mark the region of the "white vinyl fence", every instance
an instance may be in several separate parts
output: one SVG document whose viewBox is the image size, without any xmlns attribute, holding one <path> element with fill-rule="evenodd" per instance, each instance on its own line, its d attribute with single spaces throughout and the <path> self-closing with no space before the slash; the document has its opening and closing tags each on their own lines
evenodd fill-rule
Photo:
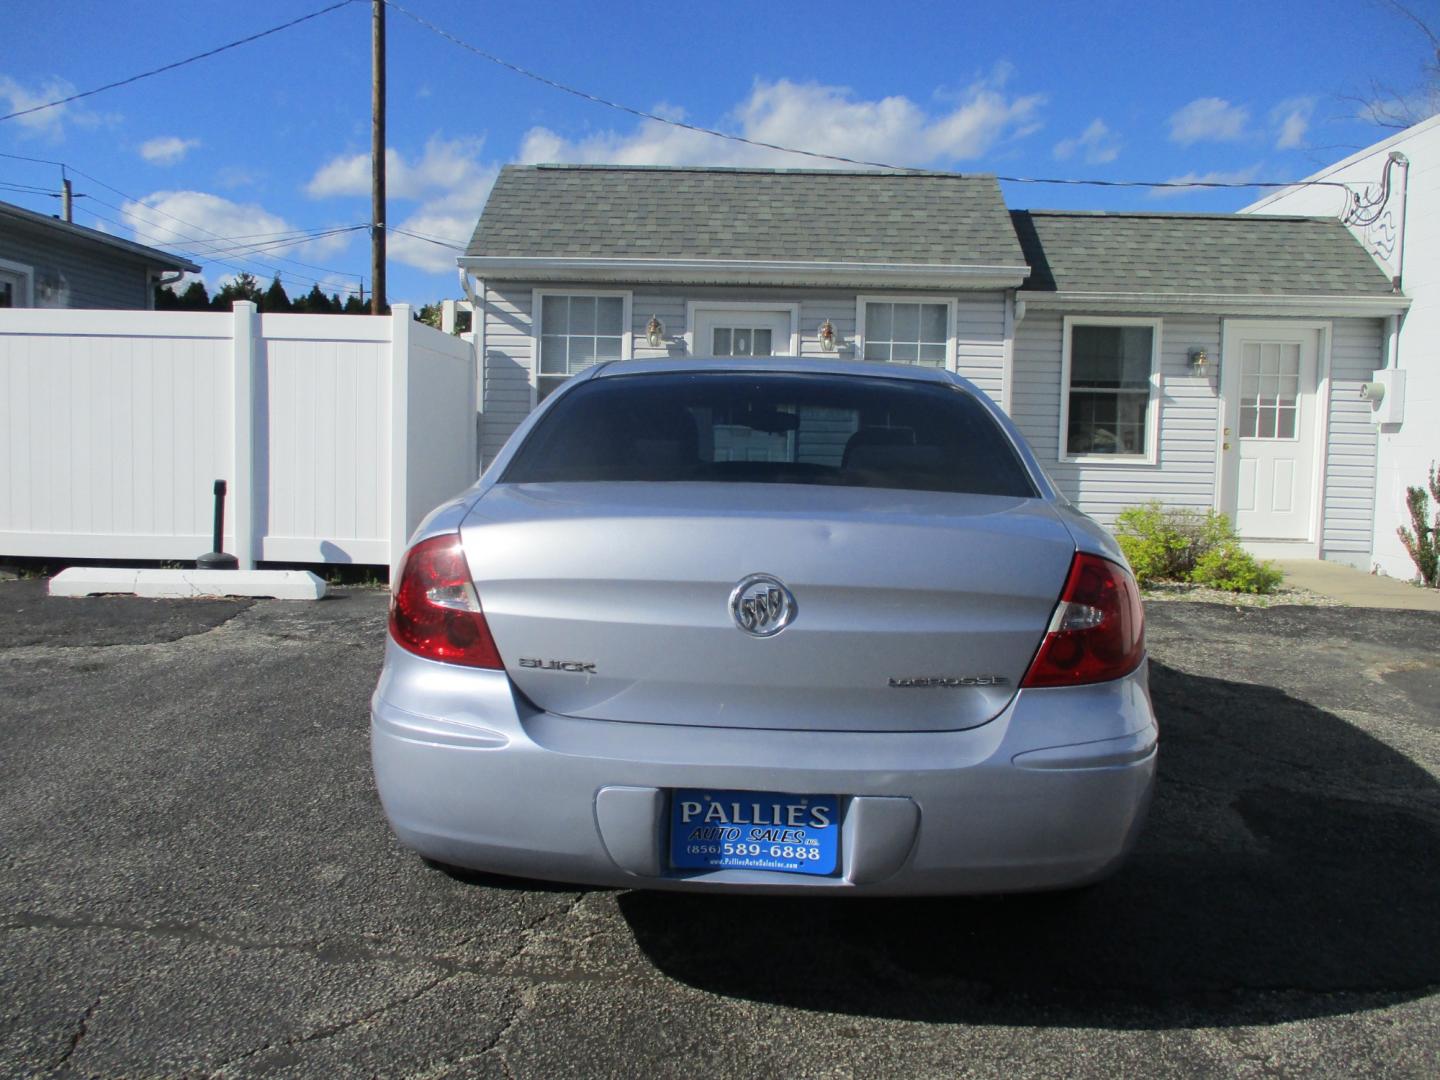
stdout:
<svg viewBox="0 0 1440 1080">
<path fill-rule="evenodd" d="M 253 304 L 237 303 L 232 313 L 14 309 L 0 311 L 0 555 L 66 558 L 189 560 L 211 548 L 214 479 L 227 480 L 225 543 L 245 568 L 262 561 L 392 565 L 427 510 L 474 481 L 476 469 L 476 367 L 472 343 L 412 321 L 408 307 L 395 304 L 391 317 L 259 314 Z"/>
</svg>

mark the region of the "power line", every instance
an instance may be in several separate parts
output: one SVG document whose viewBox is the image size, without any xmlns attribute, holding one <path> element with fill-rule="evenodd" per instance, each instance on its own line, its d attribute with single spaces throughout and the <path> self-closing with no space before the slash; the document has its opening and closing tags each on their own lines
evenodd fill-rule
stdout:
<svg viewBox="0 0 1440 1080">
<path fill-rule="evenodd" d="M 128 214 L 154 229 L 167 228 L 159 222 L 142 214 L 138 208 L 169 219 L 195 233 L 204 233 L 207 237 L 178 235 L 174 240 L 165 243 L 211 245 L 220 242 L 227 243 L 236 238 L 224 237 L 214 231 L 173 215 L 62 161 L 0 152 L 0 158 L 50 165 L 60 168 L 63 176 L 67 170 L 117 195 L 133 204 L 128 210 L 93 195 L 88 196 L 94 201 L 123 215 Z M 261 252 L 260 257 L 234 256 L 253 263 L 264 273 L 275 273 L 285 269 L 277 264 L 282 262 L 312 270 L 344 280 L 357 279 L 360 275 L 330 267 L 326 267 L 281 255 L 266 257 Z M 292 278 L 319 285 L 325 285 L 323 280 L 287 270 Z M 126 224 L 95 214 L 96 218 L 123 229 L 134 231 L 133 223 Z M 208 257 L 207 251 L 193 249 L 180 252 L 202 260 Z M 332 234 L 330 230 L 290 230 L 289 234 L 305 232 Z M 210 259 L 233 269 L 244 269 L 231 263 Z M 339 231 L 349 231 L 349 226 Z"/>
<path fill-rule="evenodd" d="M 250 274 L 250 270 L 243 266 L 223 259 L 207 258 L 205 262 L 229 269 L 236 272 Z M 90 215 L 97 220 L 121 228 L 129 228 L 126 224 L 92 211 Z M 292 274 L 291 276 L 301 281 L 320 286 L 326 284 L 318 280 L 307 278 L 302 275 Z M 357 287 L 348 285 L 338 286 L 331 283 L 338 291 L 343 291 L 348 294 L 352 294 L 357 291 Z M 179 253 L 186 255 L 195 254 L 183 250 Z"/>
<path fill-rule="evenodd" d="M 213 256 L 205 252 L 195 250 L 185 247 L 179 247 L 179 253 L 190 257 L 197 261 L 212 263 L 238 272 L 251 273 L 250 269 L 231 261 Z M 284 259 L 277 255 L 267 263 L 264 259 L 238 255 L 234 255 L 243 262 L 250 262 L 254 264 L 254 268 L 270 274 L 279 274 L 284 269 L 274 264 L 274 259 Z M 90 209 L 90 214 L 98 220 L 122 229 L 133 229 L 133 224 L 127 224 L 104 216 Z M 283 271 L 298 281 L 324 287 L 327 283 L 319 279 L 289 271 Z M 92 201 L 123 214 L 127 213 L 126 209 L 92 196 Z M 359 276 L 339 271 L 326 271 L 342 279 L 353 279 Z M 342 287 L 348 294 L 357 291 L 355 287 L 346 285 Z M 197 239 L 192 237 L 176 237 L 182 245 L 188 240 Z M 141 219 L 143 223 L 156 227 L 157 222 Z M 212 232 L 211 236 L 217 241 L 223 239 Z M 181 224 L 190 224 L 182 221 Z"/>
<path fill-rule="evenodd" d="M 216 240 L 225 239 L 215 231 L 178 217 L 139 199 L 77 169 L 71 168 L 76 174 L 130 201 L 132 207 L 128 209 L 111 204 L 92 196 L 95 200 L 123 214 L 128 213 L 155 229 L 162 227 L 159 222 L 145 217 L 134 207 L 143 207 L 146 211 L 159 215 Z M 272 264 L 277 260 L 340 277 L 358 277 L 349 272 L 307 263 L 283 256 L 275 256 L 270 262 L 268 270 L 280 269 Z M 189 237 L 192 242 L 207 243 L 202 237 Z M 253 260 L 263 264 L 266 260 Z"/>
<path fill-rule="evenodd" d="M 290 21 L 192 56 L 98 87 L 43 104 L 12 112 L 0 117 L 0 121 L 10 120 L 82 99 L 188 65 L 285 30 L 348 5 L 356 0 L 338 0 L 338 2 Z"/>
<path fill-rule="evenodd" d="M 407 9 L 394 0 L 384 0 L 386 5 L 433 33 L 489 62 L 544 85 L 587 101 L 643 119 L 676 128 L 753 147 L 856 166 L 902 172 L 948 173 L 962 176 L 956 170 L 940 170 L 903 165 L 797 148 L 750 138 L 674 119 L 608 99 L 548 77 L 479 48 Z M 1285 188 L 1307 186 L 1330 186 L 1351 192 L 1349 185 L 1336 181 L 1263 181 L 1241 182 L 1216 181 L 1133 181 L 997 176 L 998 180 L 1016 183 L 1079 186 L 1186 189 L 1193 188 Z"/>
<path fill-rule="evenodd" d="M 386 225 L 386 231 L 395 233 L 433 244 L 450 250 L 459 251 L 465 250 L 464 245 L 456 244 L 420 234 L 399 227 Z"/>
</svg>

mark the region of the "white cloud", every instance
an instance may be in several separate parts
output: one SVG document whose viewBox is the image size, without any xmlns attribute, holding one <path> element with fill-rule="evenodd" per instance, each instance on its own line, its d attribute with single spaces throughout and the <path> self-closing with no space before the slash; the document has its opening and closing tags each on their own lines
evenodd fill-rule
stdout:
<svg viewBox="0 0 1440 1080">
<path fill-rule="evenodd" d="M 1225 99 L 1209 97 L 1193 100 L 1169 117 L 1171 141 L 1185 146 L 1200 141 L 1234 141 L 1243 137 L 1249 120 L 1249 111 L 1246 107 L 1232 104 Z"/>
<path fill-rule="evenodd" d="M 1245 184 L 1255 180 L 1260 174 L 1263 168 L 1259 163 L 1242 169 L 1226 171 L 1219 170 L 1202 173 L 1192 172 L 1168 178 L 1168 182 L 1175 184 L 1199 184 L 1203 183 L 1228 184 Z M 1170 198 L 1193 194 L 1207 189 L 1192 187 L 1175 187 L 1171 188 L 1153 188 L 1150 192 L 1151 198 Z"/>
<path fill-rule="evenodd" d="M 63 141 L 66 122 L 85 128 L 92 128 L 119 120 L 114 114 L 100 114 L 73 104 L 66 104 L 44 109 L 14 119 L 27 132 L 55 142 Z M 0 75 L 0 110 L 4 113 L 19 112 L 76 94 L 77 88 L 65 79 L 54 77 L 45 80 L 31 90 L 9 76 Z"/>
<path fill-rule="evenodd" d="M 437 135 L 430 138 L 418 160 L 408 160 L 402 152 L 392 148 L 386 154 L 386 196 L 403 199 L 418 199 L 439 191 L 449 192 L 474 179 L 484 168 L 478 163 L 483 140 L 470 138 L 444 139 Z M 305 193 L 315 198 L 369 194 L 371 189 L 371 164 L 369 152 L 335 157 L 319 169 L 307 184 Z"/>
<path fill-rule="evenodd" d="M 723 119 L 718 127 L 755 141 L 839 155 L 855 159 L 902 165 L 945 163 L 979 157 L 1003 141 L 1036 131 L 1044 94 L 1012 95 L 1003 90 L 1008 70 L 999 67 L 991 76 L 976 81 L 955 97 L 954 107 L 934 115 L 904 96 L 858 101 L 848 88 L 811 83 L 757 81 L 748 97 Z M 699 165 L 805 166 L 805 157 L 718 138 L 645 119 L 629 132 L 606 131 L 571 140 L 543 127 L 532 128 L 523 139 L 518 159 L 531 162 Z M 825 165 L 824 161 L 812 158 L 809 165 Z"/>
<path fill-rule="evenodd" d="M 139 149 L 140 156 L 149 163 L 164 166 L 173 165 L 183 160 L 190 150 L 200 145 L 200 139 L 187 139 L 175 136 L 159 136 L 142 143 Z"/>
<path fill-rule="evenodd" d="M 387 198 L 419 204 L 402 218 L 391 205 L 392 227 L 432 238 L 464 249 L 499 169 L 481 160 L 482 140 L 470 138 L 445 139 L 438 135 L 430 137 L 419 157 L 411 159 L 395 149 L 387 150 Z M 370 191 L 370 155 L 365 153 L 336 157 L 319 169 L 306 186 L 306 193 L 315 198 L 368 195 Z M 435 273 L 453 269 L 459 251 L 393 231 L 387 236 L 387 254 L 391 260 Z"/>
<path fill-rule="evenodd" d="M 1062 140 L 1052 149 L 1056 160 L 1068 160 L 1080 154 L 1086 164 L 1102 164 L 1112 162 L 1118 157 L 1121 146 L 1121 138 L 1098 117 L 1078 136 Z"/>
<path fill-rule="evenodd" d="M 247 252 L 227 250 L 286 238 L 282 234 L 299 232 L 297 228 L 285 219 L 254 204 L 241 204 L 210 193 L 194 191 L 159 191 L 136 202 L 126 202 L 122 209 L 124 219 L 133 231 L 137 242 L 175 251 L 195 253 L 196 261 L 204 263 L 209 252 L 216 259 L 234 263 L 246 256 Z M 353 234 L 341 233 L 282 248 L 274 254 L 302 259 L 330 255 L 346 247 Z"/>
<path fill-rule="evenodd" d="M 1316 102 L 1313 97 L 1298 97 L 1283 101 L 1272 110 L 1270 116 L 1271 122 L 1277 127 L 1276 149 L 1294 149 L 1303 145 Z"/>
</svg>

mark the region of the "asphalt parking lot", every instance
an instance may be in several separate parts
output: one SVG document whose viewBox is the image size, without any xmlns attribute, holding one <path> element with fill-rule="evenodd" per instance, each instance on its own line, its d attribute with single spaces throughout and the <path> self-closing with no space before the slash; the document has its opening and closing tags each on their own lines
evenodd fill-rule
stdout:
<svg viewBox="0 0 1440 1080">
<path fill-rule="evenodd" d="M 1149 635 L 1162 744 L 1159 790 L 1140 850 L 1117 878 L 1079 895 L 912 901 L 835 901 L 677 896 L 446 876 L 396 846 L 385 825 L 368 775 L 367 708 L 383 640 L 385 593 L 356 590 L 319 603 L 47 599 L 41 581 L 0 582 L 0 1075 L 795 1076 L 1440 1075 L 1440 615 L 1338 608 L 1241 608 L 1175 603 L 1151 605 Z"/>
</svg>

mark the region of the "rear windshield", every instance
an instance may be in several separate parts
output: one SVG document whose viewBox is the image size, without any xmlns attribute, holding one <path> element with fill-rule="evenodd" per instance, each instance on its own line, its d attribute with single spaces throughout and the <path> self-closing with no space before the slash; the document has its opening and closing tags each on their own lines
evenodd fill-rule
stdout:
<svg viewBox="0 0 1440 1080">
<path fill-rule="evenodd" d="M 572 389 L 538 422 L 500 479 L 507 483 L 654 481 L 815 484 L 1029 497 L 1037 493 L 1005 434 L 978 401 L 959 387 L 899 380 L 817 374 L 671 373 L 598 377 Z"/>
</svg>

